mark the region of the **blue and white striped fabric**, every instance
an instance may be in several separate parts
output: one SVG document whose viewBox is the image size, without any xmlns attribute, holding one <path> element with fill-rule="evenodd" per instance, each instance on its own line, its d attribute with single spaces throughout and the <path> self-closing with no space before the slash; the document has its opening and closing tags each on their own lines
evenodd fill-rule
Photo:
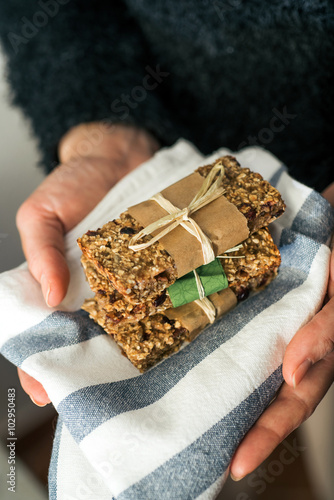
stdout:
<svg viewBox="0 0 334 500">
<path fill-rule="evenodd" d="M 240 440 L 272 399 L 282 382 L 281 364 L 286 346 L 296 331 L 316 313 L 324 297 L 328 273 L 330 251 L 327 245 L 334 226 L 334 214 L 328 203 L 318 194 L 290 178 L 284 166 L 273 156 L 260 148 L 248 148 L 236 155 L 241 164 L 259 172 L 278 187 L 287 205 L 287 213 L 272 225 L 272 232 L 282 254 L 282 264 L 278 277 L 265 291 L 251 297 L 202 333 L 195 341 L 144 374 L 140 374 L 120 352 L 117 346 L 80 308 L 84 298 L 92 296 L 80 265 L 80 253 L 75 239 L 89 229 L 93 229 L 112 219 L 129 206 L 145 199 L 219 155 L 231 153 L 224 149 L 205 159 L 187 142 L 179 141 L 173 148 L 163 150 L 120 182 L 82 222 L 66 236 L 67 256 L 71 272 L 71 284 L 66 298 L 57 311 L 45 306 L 39 286 L 29 274 L 26 264 L 0 276 L 0 305 L 3 321 L 1 351 L 6 357 L 42 383 L 59 413 L 59 418 L 49 476 L 51 499 L 183 500 L 188 499 L 207 500 L 215 498 L 222 487 L 231 458 Z"/>
</svg>

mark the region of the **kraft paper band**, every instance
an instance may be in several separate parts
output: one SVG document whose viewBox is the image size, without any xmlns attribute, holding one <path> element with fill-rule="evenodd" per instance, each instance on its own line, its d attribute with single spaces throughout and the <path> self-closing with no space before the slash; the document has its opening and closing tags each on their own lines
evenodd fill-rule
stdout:
<svg viewBox="0 0 334 500">
<path fill-rule="evenodd" d="M 210 323 L 207 315 L 199 305 L 194 302 L 192 302 L 177 308 L 172 308 L 164 311 L 164 315 L 173 320 L 178 320 L 188 331 L 189 340 L 192 340 Z M 209 298 L 216 310 L 216 319 L 217 319 L 237 305 L 237 298 L 230 288 L 226 288 L 220 292 L 210 295 Z"/>
<path fill-rule="evenodd" d="M 192 217 L 212 243 L 213 250 L 215 255 L 223 254 L 227 250 L 245 240 L 249 234 L 246 218 L 239 212 L 235 205 L 229 202 L 223 195 L 193 213 Z M 180 224 L 163 237 L 159 236 L 159 243 L 174 260 L 178 278 L 199 267 L 204 263 L 201 243 Z M 203 185 L 203 177 L 196 172 L 163 190 L 160 194 L 181 210 L 188 207 Z M 166 216 L 166 211 L 155 201 L 147 200 L 129 208 L 128 213 L 144 228 Z M 159 232 L 159 228 L 156 233 L 152 233 L 153 237 Z M 172 217 L 168 213 L 166 217 Z"/>
<path fill-rule="evenodd" d="M 207 177 L 205 178 L 201 187 L 188 206 L 182 209 L 176 207 L 160 193 L 150 199 L 157 202 L 169 215 L 165 216 L 146 227 L 131 239 L 129 243 L 129 248 L 135 251 L 138 251 L 146 248 L 157 241 L 180 225 L 196 238 L 201 244 L 204 264 L 211 262 L 215 257 L 211 242 L 196 222 L 190 215 L 207 205 L 219 197 L 225 192 L 221 185 L 225 170 L 222 162 L 218 162 L 212 169 Z M 163 227 L 165 228 L 157 233 L 152 239 L 145 243 L 139 244 L 135 243 L 144 236 L 152 234 L 155 231 Z M 216 181 L 213 178 L 218 174 Z"/>
</svg>

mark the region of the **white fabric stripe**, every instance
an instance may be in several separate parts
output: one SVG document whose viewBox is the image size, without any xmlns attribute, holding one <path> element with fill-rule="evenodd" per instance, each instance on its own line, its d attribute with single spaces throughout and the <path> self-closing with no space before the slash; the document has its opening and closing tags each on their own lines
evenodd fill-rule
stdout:
<svg viewBox="0 0 334 500">
<path fill-rule="evenodd" d="M 328 270 L 319 269 L 318 262 L 329 262 L 329 248 L 322 246 L 313 262 L 308 279 L 298 288 L 288 293 L 277 303 L 268 308 L 250 322 L 235 336 L 201 362 L 192 370 L 160 400 L 146 408 L 120 415 L 106 422 L 83 440 L 81 444 L 82 449 L 99 471 L 104 471 L 109 487 L 113 486 L 116 495 L 144 477 L 191 443 L 245 399 L 257 387 L 280 365 L 287 344 L 297 330 L 305 321 L 305 311 L 309 310 L 309 318 L 315 313 L 315 304 L 319 304 L 325 292 L 326 274 Z M 106 449 L 104 445 L 105 441 L 113 443 L 113 451 Z M 294 316 L 291 315 L 291 304 L 294 304 Z M 112 458 L 117 449 L 117 460 Z M 254 359 L 260 360 L 254 367 Z M 131 445 L 136 452 L 131 454 Z M 275 322 L 271 321 L 275 312 Z M 229 380 L 229 386 L 223 383 Z M 289 316 L 289 322 L 285 319 Z"/>
<path fill-rule="evenodd" d="M 111 492 L 105 485 L 102 478 L 93 468 L 78 446 L 65 426 L 63 424 L 59 449 L 57 473 L 57 498 L 60 500 L 91 500 L 95 499 L 102 500 L 111 500 Z"/>
<path fill-rule="evenodd" d="M 256 146 L 254 147 L 247 148 L 236 153 L 232 153 L 238 160 L 242 167 L 249 167 L 252 171 L 260 173 L 264 178 L 264 179 L 269 180 L 282 165 L 278 158 L 274 156 L 268 151 Z"/>
<path fill-rule="evenodd" d="M 311 189 L 296 181 L 290 178 L 286 172 L 283 172 L 278 183 L 277 187 L 286 203 L 286 210 L 284 214 L 275 224 L 275 229 L 277 237 L 280 237 L 281 231 L 285 228 L 290 228 L 296 215 L 297 214 L 312 191 Z"/>
<path fill-rule="evenodd" d="M 110 337 L 105 335 L 101 335 L 77 344 L 59 348 L 34 354 L 25 360 L 22 364 L 22 369 L 38 380 L 43 372 L 43 386 L 56 407 L 66 396 L 82 388 L 97 384 L 110 383 L 138 376 L 138 371 L 121 353 L 120 349 Z"/>
<path fill-rule="evenodd" d="M 44 320 L 50 314 L 50 310 L 46 305 L 43 299 L 39 284 L 34 279 L 28 270 L 26 262 L 15 269 L 1 274 L 0 277 L 0 297 L 1 309 L 4 313 L 2 316 L 2 326 L 1 331 L 0 346 L 12 337 L 33 326 Z"/>
</svg>

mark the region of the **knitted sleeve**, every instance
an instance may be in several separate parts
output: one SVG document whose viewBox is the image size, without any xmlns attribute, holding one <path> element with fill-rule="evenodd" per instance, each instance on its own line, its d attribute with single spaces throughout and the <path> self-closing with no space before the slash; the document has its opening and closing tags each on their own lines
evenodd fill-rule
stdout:
<svg viewBox="0 0 334 500">
<path fill-rule="evenodd" d="M 130 16 L 121 0 L 88 2 L 80 0 L 12 0 L 0 3 L 0 35 L 7 60 L 7 73 L 12 92 L 12 102 L 19 106 L 30 120 L 33 131 L 38 140 L 44 168 L 49 172 L 57 163 L 57 144 L 69 128 L 80 123 L 105 119 L 120 123 L 133 123 L 148 130 L 164 144 L 170 144 L 177 138 L 167 109 L 159 98 L 159 88 L 169 76 L 168 69 L 157 65 L 135 20 Z"/>
</svg>

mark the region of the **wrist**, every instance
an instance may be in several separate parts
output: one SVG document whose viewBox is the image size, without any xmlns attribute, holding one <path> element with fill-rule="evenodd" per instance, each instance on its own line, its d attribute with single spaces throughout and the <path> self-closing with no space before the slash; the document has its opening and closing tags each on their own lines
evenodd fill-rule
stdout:
<svg viewBox="0 0 334 500">
<path fill-rule="evenodd" d="M 334 182 L 333 182 L 321 193 L 323 197 L 327 199 L 331 204 L 334 208 Z"/>
<path fill-rule="evenodd" d="M 124 167 L 131 169 L 152 156 L 159 149 L 159 145 L 154 137 L 144 130 L 129 125 L 113 124 L 106 122 L 92 122 L 78 125 L 69 130 L 63 137 L 60 142 L 58 148 L 58 155 L 61 163 L 65 163 L 87 157 L 102 158 L 120 163 L 124 163 Z"/>
</svg>

